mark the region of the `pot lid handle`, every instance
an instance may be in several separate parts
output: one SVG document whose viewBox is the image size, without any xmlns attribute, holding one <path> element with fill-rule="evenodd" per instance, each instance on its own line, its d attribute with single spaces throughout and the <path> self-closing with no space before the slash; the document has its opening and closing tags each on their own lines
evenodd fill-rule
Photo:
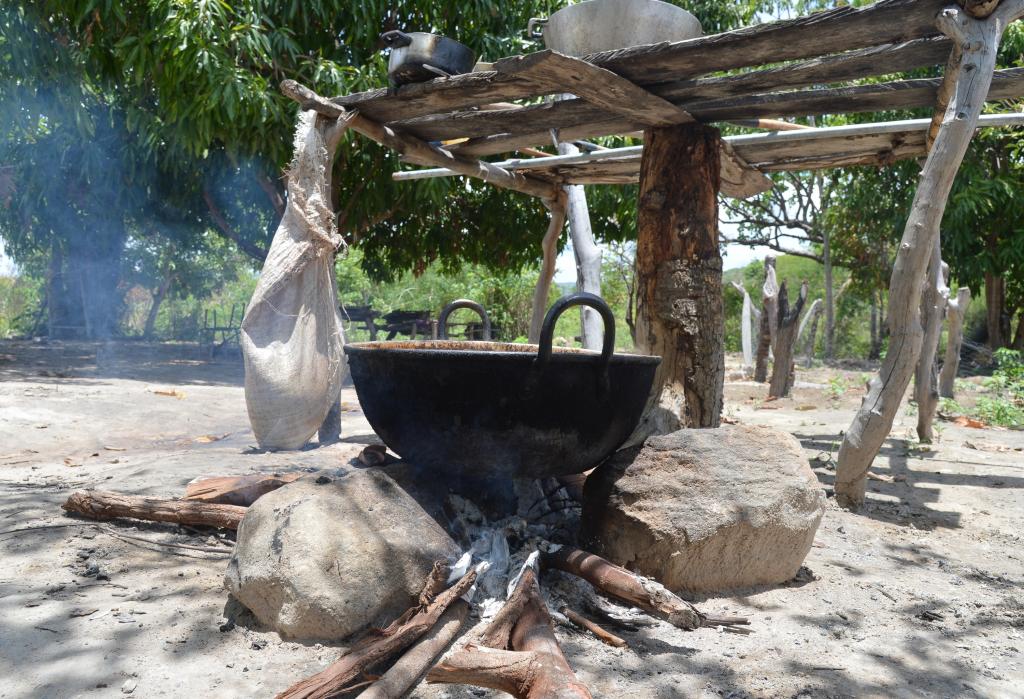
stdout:
<svg viewBox="0 0 1024 699">
<path fill-rule="evenodd" d="M 491 325 L 489 317 L 482 305 L 474 301 L 466 299 L 459 299 L 450 303 L 442 309 L 438 319 L 439 340 L 448 340 L 447 327 L 448 316 L 454 311 L 458 309 L 465 308 L 475 311 L 481 318 L 483 322 L 483 341 L 491 341 Z"/>
<path fill-rule="evenodd" d="M 551 357 L 554 330 L 557 319 L 564 311 L 573 306 L 581 305 L 593 308 L 599 312 L 604 322 L 604 338 L 600 361 L 603 366 L 607 366 L 614 352 L 615 334 L 615 323 L 613 314 L 607 303 L 599 296 L 584 292 L 563 297 L 557 300 L 548 311 L 543 322 L 539 341 L 540 345 L 537 358 L 538 364 L 544 365 Z"/>
<path fill-rule="evenodd" d="M 413 40 L 411 36 L 399 30 L 391 30 L 381 34 L 379 38 L 388 48 L 398 48 L 410 46 Z"/>
</svg>

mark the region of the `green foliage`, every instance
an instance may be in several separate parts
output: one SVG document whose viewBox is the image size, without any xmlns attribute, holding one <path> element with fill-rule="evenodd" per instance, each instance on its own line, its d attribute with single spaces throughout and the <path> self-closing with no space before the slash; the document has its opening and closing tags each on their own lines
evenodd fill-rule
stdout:
<svg viewBox="0 0 1024 699">
<path fill-rule="evenodd" d="M 35 318 L 38 314 L 40 298 L 40 280 L 24 275 L 16 277 L 0 277 L 0 339 L 29 333 L 34 330 Z"/>
<path fill-rule="evenodd" d="M 1021 352 L 1003 348 L 995 353 L 996 368 L 992 376 L 983 381 L 984 394 L 978 396 L 970 408 L 950 399 L 940 399 L 939 410 L 946 415 L 965 415 L 981 421 L 985 424 L 1019 428 L 1024 427 L 1024 356 Z M 962 382 L 957 381 L 956 389 L 959 393 L 963 390 Z M 973 390 L 974 384 L 966 384 Z"/>
</svg>

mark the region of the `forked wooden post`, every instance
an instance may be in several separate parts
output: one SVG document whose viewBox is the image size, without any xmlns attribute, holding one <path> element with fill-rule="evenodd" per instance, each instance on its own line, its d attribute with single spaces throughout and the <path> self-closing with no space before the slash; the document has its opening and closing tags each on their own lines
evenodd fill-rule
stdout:
<svg viewBox="0 0 1024 699">
<path fill-rule="evenodd" d="M 939 379 L 939 393 L 941 397 L 953 399 L 955 395 L 955 380 L 959 368 L 964 318 L 971 301 L 971 289 L 962 286 L 958 291 L 955 300 L 950 300 L 947 305 L 948 332 L 945 357 Z"/>
<path fill-rule="evenodd" d="M 542 241 L 543 262 L 534 293 L 531 319 L 528 334 L 529 341 L 535 344 L 539 342 L 541 328 L 546 311 L 549 292 L 556 269 L 557 247 L 558 240 L 564 227 L 566 218 L 566 197 L 564 192 L 558 198 L 544 201 L 550 213 L 549 227 Z"/>
<path fill-rule="evenodd" d="M 986 20 L 976 20 L 955 6 L 942 10 L 937 19 L 938 27 L 957 43 L 960 59 L 944 79 L 955 85 L 924 168 L 895 262 L 890 285 L 890 345 L 879 375 L 871 381 L 868 392 L 844 438 L 838 457 L 836 476 L 836 497 L 840 505 L 854 510 L 863 503 L 868 470 L 889 432 L 916 365 L 923 341 L 920 308 L 923 284 L 953 180 L 967 150 L 992 80 L 1000 38 L 1007 25 L 1024 14 L 1024 0 L 1004 0 Z"/>
<path fill-rule="evenodd" d="M 637 254 L 636 258 L 638 285 L 637 344 L 645 353 L 662 356 L 647 410 L 657 409 L 662 389 L 680 390 L 685 398 L 682 421 L 686 427 L 718 427 L 722 408 L 724 379 L 722 263 L 718 240 L 718 198 L 720 178 L 720 133 L 713 127 L 691 124 L 646 130 L 639 189 Z"/>
<path fill-rule="evenodd" d="M 941 249 L 940 240 L 937 236 L 931 261 L 929 265 L 926 284 L 922 296 L 921 313 L 923 332 L 922 348 L 915 372 L 914 385 L 914 397 L 917 404 L 918 414 L 917 430 L 919 441 L 923 443 L 932 443 L 934 435 L 932 426 L 938 403 L 938 380 L 936 364 L 936 356 L 949 294 L 947 283 L 948 267 L 941 259 Z"/>
<path fill-rule="evenodd" d="M 775 268 L 776 264 L 776 257 L 769 255 L 764 260 L 765 278 L 762 288 L 762 306 L 755 360 L 754 381 L 761 383 L 768 381 L 768 363 L 770 351 L 773 345 L 777 328 L 777 311 L 779 288 L 777 281 Z"/>
</svg>

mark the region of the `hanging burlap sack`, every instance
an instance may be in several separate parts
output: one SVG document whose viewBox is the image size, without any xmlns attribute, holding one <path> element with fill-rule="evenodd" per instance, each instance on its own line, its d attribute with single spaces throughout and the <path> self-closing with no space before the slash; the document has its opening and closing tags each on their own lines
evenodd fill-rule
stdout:
<svg viewBox="0 0 1024 699">
<path fill-rule="evenodd" d="M 343 352 L 344 337 L 338 307 L 332 254 L 342 244 L 330 205 L 329 172 L 332 156 L 325 137 L 332 124 L 317 119 L 315 112 L 307 111 L 299 118 L 288 180 L 288 205 L 273 240 L 258 283 L 241 325 L 241 344 L 245 361 L 245 395 L 250 422 L 260 447 L 271 449 L 300 449 L 318 429 L 332 405 L 339 400 L 341 384 L 347 370 Z"/>
</svg>

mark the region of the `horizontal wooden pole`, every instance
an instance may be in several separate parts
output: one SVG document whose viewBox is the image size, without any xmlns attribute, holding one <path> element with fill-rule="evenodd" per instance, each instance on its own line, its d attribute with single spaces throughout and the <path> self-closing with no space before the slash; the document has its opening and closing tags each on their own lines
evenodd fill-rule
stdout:
<svg viewBox="0 0 1024 699">
<path fill-rule="evenodd" d="M 734 147 L 753 146 L 772 144 L 804 143 L 810 141 L 833 139 L 844 139 L 870 135 L 902 133 L 927 130 L 931 123 L 931 119 L 916 119 L 796 130 L 732 136 L 722 139 Z M 542 170 L 605 161 L 639 160 L 644 146 L 632 146 L 571 155 L 530 158 L 516 158 L 496 162 L 496 166 L 517 171 Z M 988 128 L 1024 125 L 1024 113 L 984 115 L 979 119 L 978 128 Z M 397 172 L 392 175 L 394 180 L 403 181 L 453 176 L 459 173 L 447 168 L 428 169 Z"/>
<path fill-rule="evenodd" d="M 785 92 L 709 101 L 684 106 L 700 122 L 714 122 L 753 118 L 780 118 L 827 114 L 859 113 L 933 106 L 941 79 L 931 78 L 840 88 Z M 558 127 L 561 140 L 577 140 L 612 134 L 629 133 L 643 127 L 634 122 L 617 117 L 608 119 L 606 114 L 595 115 L 584 110 L 567 120 L 563 114 L 554 119 L 550 114 L 530 113 L 525 109 L 519 111 L 515 121 L 495 130 L 483 129 L 489 135 L 472 138 L 453 147 L 453 152 L 476 157 L 503 153 L 548 142 L 550 128 Z M 989 102 L 1024 96 L 1024 68 L 996 71 L 988 97 Z"/>
<path fill-rule="evenodd" d="M 549 183 L 509 171 L 486 162 L 459 157 L 444 149 L 437 147 L 411 136 L 400 134 L 355 112 L 348 111 L 293 80 L 286 80 L 281 83 L 281 92 L 298 103 L 304 109 L 312 109 L 325 116 L 343 121 L 353 130 L 380 144 L 417 161 L 447 168 L 460 174 L 482 180 L 494 185 L 546 199 L 555 199 L 558 189 Z"/>
</svg>

